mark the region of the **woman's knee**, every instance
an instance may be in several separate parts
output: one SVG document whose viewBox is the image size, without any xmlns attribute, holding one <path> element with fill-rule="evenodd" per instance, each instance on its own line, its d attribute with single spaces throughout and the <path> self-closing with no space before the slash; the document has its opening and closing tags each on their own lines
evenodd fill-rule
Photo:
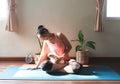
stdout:
<svg viewBox="0 0 120 84">
<path fill-rule="evenodd" d="M 72 62 L 69 62 L 69 64 L 75 73 L 77 73 L 81 71 L 83 67 L 83 65 L 78 62 L 74 61 L 70 61 Z"/>
<path fill-rule="evenodd" d="M 51 71 L 53 64 L 50 60 L 46 60 L 44 61 L 40 64 L 40 65 L 43 71 L 47 71 L 47 72 Z"/>
</svg>

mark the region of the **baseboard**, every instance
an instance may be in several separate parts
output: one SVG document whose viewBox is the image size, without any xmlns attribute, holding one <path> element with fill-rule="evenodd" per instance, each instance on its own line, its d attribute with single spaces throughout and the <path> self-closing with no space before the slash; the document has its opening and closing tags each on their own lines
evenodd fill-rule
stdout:
<svg viewBox="0 0 120 84">
<path fill-rule="evenodd" d="M 120 61 L 120 57 L 90 57 L 89 60 L 92 61 Z"/>
<path fill-rule="evenodd" d="M 109 61 L 113 62 L 120 61 L 120 57 L 90 57 L 89 60 L 90 63 L 95 62 L 93 63 L 98 62 L 104 62 Z M 0 57 L 0 61 L 25 61 L 25 57 Z M 75 57 L 70 57 L 73 59 L 75 59 Z"/>
<path fill-rule="evenodd" d="M 25 61 L 25 57 L 0 57 L 0 61 Z"/>
</svg>

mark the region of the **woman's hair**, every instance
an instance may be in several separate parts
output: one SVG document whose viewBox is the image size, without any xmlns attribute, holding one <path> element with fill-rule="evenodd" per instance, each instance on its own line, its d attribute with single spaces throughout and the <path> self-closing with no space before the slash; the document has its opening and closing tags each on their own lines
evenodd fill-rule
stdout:
<svg viewBox="0 0 120 84">
<path fill-rule="evenodd" d="M 37 34 L 42 34 L 40 35 L 45 34 L 49 32 L 48 29 L 46 29 L 43 25 L 39 25 L 37 30 Z"/>
</svg>

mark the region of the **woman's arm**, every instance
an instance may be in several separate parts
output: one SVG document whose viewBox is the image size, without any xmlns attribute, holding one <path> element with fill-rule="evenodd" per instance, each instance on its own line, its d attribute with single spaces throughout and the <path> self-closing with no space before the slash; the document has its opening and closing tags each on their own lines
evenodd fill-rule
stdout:
<svg viewBox="0 0 120 84">
<path fill-rule="evenodd" d="M 37 68 L 38 68 L 42 61 L 43 62 L 45 60 L 47 60 L 47 56 L 48 58 L 47 54 L 49 50 L 48 47 L 47 43 L 44 41 L 43 44 L 42 50 L 40 55 L 40 59 L 39 57 L 38 62 L 36 66 L 34 67 Z"/>
<path fill-rule="evenodd" d="M 72 47 L 69 41 L 64 34 L 60 33 L 58 33 L 59 38 L 60 38 L 65 45 L 65 51 L 63 55 L 63 57 L 67 54 L 69 53 L 72 48 Z"/>
</svg>

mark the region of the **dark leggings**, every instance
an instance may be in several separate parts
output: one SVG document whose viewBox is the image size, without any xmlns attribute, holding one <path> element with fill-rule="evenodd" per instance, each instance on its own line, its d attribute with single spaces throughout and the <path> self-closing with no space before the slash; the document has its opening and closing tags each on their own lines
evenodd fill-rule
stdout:
<svg viewBox="0 0 120 84">
<path fill-rule="evenodd" d="M 51 72 L 51 70 L 54 65 L 50 60 L 47 60 L 43 62 L 42 61 L 41 66 L 42 70 L 47 72 Z M 74 72 L 75 73 L 79 73 L 82 69 L 83 66 L 81 66 L 83 65 L 77 62 L 72 62 L 67 65 L 66 66 L 70 65 Z"/>
</svg>

